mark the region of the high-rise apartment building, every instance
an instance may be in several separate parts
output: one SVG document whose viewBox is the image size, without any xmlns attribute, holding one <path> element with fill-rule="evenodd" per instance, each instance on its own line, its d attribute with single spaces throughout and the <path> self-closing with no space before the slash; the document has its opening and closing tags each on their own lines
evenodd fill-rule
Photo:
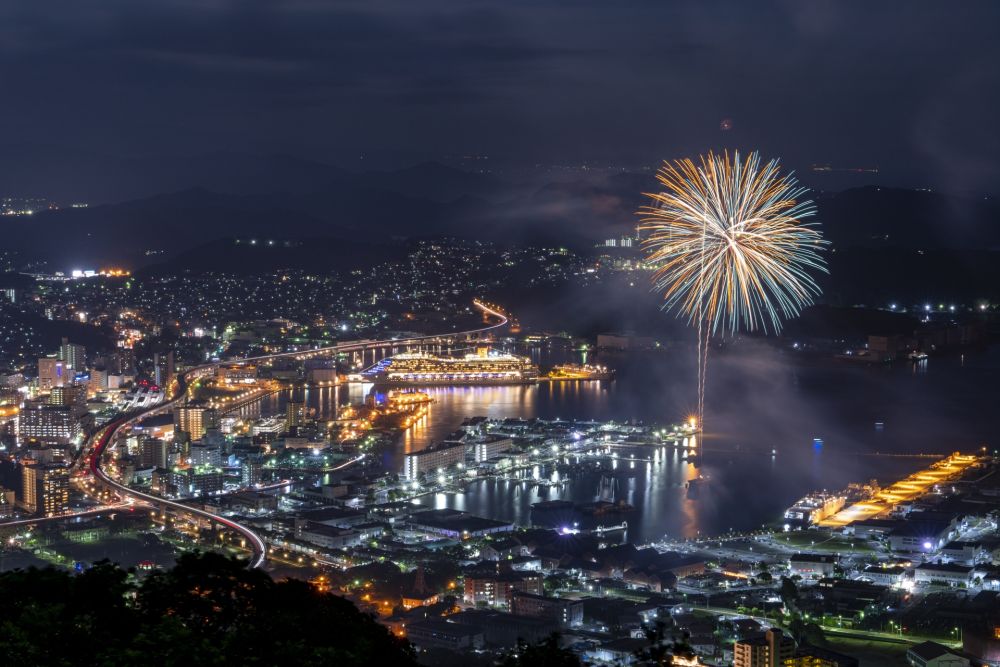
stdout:
<svg viewBox="0 0 1000 667">
<path fill-rule="evenodd" d="M 45 464 L 30 460 L 25 462 L 22 472 L 22 505 L 28 512 L 41 516 L 53 516 L 68 511 L 69 491 L 69 467 L 59 463 L 51 463 Z"/>
<path fill-rule="evenodd" d="M 783 667 L 785 661 L 794 658 L 795 652 L 795 642 L 789 637 L 785 636 L 780 629 L 773 628 L 768 630 L 763 634 L 736 640 L 734 647 L 734 667 Z"/>
<path fill-rule="evenodd" d="M 166 353 L 154 353 L 153 361 L 154 369 L 154 382 L 161 387 L 165 387 L 170 384 L 175 375 L 175 359 L 173 350 Z"/>
<path fill-rule="evenodd" d="M 200 405 L 187 405 L 176 408 L 174 414 L 174 421 L 175 429 L 187 432 L 190 436 L 190 440 L 199 440 L 204 436 L 206 429 L 214 425 L 215 414 L 213 409 Z"/>
<path fill-rule="evenodd" d="M 86 370 L 85 352 L 85 347 L 78 344 L 70 343 L 67 338 L 63 338 L 59 353 L 59 359 L 64 362 L 67 368 L 73 373 L 82 372 Z"/>
<path fill-rule="evenodd" d="M 294 400 L 290 398 L 286 405 L 286 431 L 291 432 L 295 428 L 304 424 L 306 420 L 306 410 L 304 402 L 300 400 Z"/>
<path fill-rule="evenodd" d="M 169 461 L 169 443 L 165 440 L 157 438 L 147 437 L 141 440 L 139 447 L 139 463 L 142 468 L 167 468 Z"/>
<path fill-rule="evenodd" d="M 86 387 L 82 385 L 68 385 L 54 387 L 50 393 L 49 400 L 50 405 L 70 408 L 74 415 L 78 418 L 87 412 L 86 403 Z"/>
</svg>

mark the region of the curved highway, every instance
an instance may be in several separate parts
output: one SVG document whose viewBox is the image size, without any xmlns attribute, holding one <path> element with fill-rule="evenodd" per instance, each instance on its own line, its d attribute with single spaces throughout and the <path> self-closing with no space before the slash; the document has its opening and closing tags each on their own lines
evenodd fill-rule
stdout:
<svg viewBox="0 0 1000 667">
<path fill-rule="evenodd" d="M 174 397 L 167 401 L 150 408 L 121 415 L 90 437 L 89 468 L 94 477 L 115 490 L 121 495 L 172 508 L 180 512 L 195 515 L 231 529 L 241 535 L 254 552 L 248 567 L 257 568 L 264 564 L 267 550 L 265 542 L 250 528 L 226 518 L 185 504 L 133 489 L 113 479 L 102 468 L 104 454 L 120 432 L 141 419 L 167 410 L 185 398 L 190 378 L 206 376 L 223 362 L 219 361 L 196 367 L 178 377 L 178 389 Z M 503 326 L 509 321 L 503 313 L 477 300 L 473 304 L 489 315 L 498 318 L 499 322 L 483 327 L 465 331 L 392 340 L 355 341 L 312 350 L 280 353 L 249 358 L 232 360 L 229 364 L 253 361 L 263 361 L 292 356 L 301 357 L 353 351 L 375 347 L 404 346 L 427 340 L 475 335 Z"/>
</svg>

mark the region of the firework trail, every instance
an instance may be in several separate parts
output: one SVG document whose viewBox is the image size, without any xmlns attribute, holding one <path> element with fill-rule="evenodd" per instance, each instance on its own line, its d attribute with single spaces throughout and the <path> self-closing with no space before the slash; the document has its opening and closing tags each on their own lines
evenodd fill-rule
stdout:
<svg viewBox="0 0 1000 667">
<path fill-rule="evenodd" d="M 698 420 L 703 424 L 705 380 L 709 342 L 712 334 L 733 334 L 742 329 L 779 333 L 783 320 L 797 315 L 821 293 L 809 271 L 826 271 L 825 261 L 820 254 L 826 245 L 816 223 L 802 222 L 816 213 L 812 202 L 804 198 L 807 192 L 791 175 L 781 175 L 777 159 L 764 163 L 755 151 L 742 160 L 739 153 L 709 153 L 697 162 L 687 159 L 664 163 L 656 175 L 663 191 L 645 194 L 651 202 L 640 209 L 641 228 L 649 234 L 643 244 L 649 263 L 655 267 L 654 288 L 663 294 L 665 310 L 674 310 L 698 330 Z"/>
</svg>

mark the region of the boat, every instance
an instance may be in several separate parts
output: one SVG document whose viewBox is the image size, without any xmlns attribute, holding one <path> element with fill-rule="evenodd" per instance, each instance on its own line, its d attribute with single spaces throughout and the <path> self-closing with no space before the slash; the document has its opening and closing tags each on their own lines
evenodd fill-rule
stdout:
<svg viewBox="0 0 1000 667">
<path fill-rule="evenodd" d="M 614 379 L 614 370 L 604 366 L 587 364 L 561 364 L 553 367 L 545 377 L 550 380 L 563 381 L 583 380 L 585 381 L 594 380 L 610 380 Z"/>
<path fill-rule="evenodd" d="M 806 495 L 785 511 L 783 516 L 786 520 L 800 522 L 806 524 L 816 524 L 824 519 L 837 513 L 845 506 L 847 499 L 845 494 L 828 493 L 824 490 Z"/>
<path fill-rule="evenodd" d="M 467 354 L 461 357 L 444 357 L 421 353 L 404 353 L 385 358 L 361 373 L 365 378 L 376 385 L 391 387 L 422 386 L 501 385 L 532 384 L 538 381 L 538 368 L 528 358 L 494 351 L 484 347 L 473 354 Z"/>
<path fill-rule="evenodd" d="M 696 478 L 693 478 L 686 483 L 687 495 L 690 498 L 697 497 L 703 489 L 710 482 L 710 477 L 706 475 L 700 475 Z"/>
</svg>

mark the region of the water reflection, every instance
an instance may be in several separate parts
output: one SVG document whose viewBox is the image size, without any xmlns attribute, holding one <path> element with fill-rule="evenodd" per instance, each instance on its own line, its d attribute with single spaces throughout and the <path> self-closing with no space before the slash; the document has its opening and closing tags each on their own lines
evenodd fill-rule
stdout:
<svg viewBox="0 0 1000 667">
<path fill-rule="evenodd" d="M 527 469 L 523 480 L 473 482 L 461 493 L 437 495 L 423 502 L 527 524 L 532 503 L 552 499 L 593 502 L 602 476 L 613 475 L 622 498 L 637 508 L 629 523 L 629 540 L 641 542 L 667 534 L 682 537 L 755 527 L 777 518 L 786 507 L 806 493 L 820 488 L 837 489 L 853 481 L 898 478 L 927 464 L 926 460 L 861 455 L 870 452 L 942 452 L 974 448 L 997 437 L 992 408 L 999 400 L 1000 347 L 959 358 L 935 358 L 933 366 L 904 364 L 876 367 L 791 361 L 767 347 L 717 355 L 710 371 L 707 411 L 710 429 L 702 443 L 683 442 L 600 462 L 586 461 L 581 471 Z M 674 421 L 683 418 L 692 391 L 694 366 L 683 353 L 666 352 L 647 355 L 598 355 L 589 361 L 611 365 L 619 371 L 614 382 L 545 383 L 534 386 L 435 388 L 425 389 L 434 399 L 426 416 L 404 435 L 386 466 L 398 471 L 403 453 L 419 450 L 450 435 L 470 416 L 572 419 Z M 362 402 L 371 385 L 310 389 L 306 400 L 322 420 L 333 418 L 339 405 Z M 696 498 L 688 497 L 684 484 L 702 474 L 711 478 Z M 284 396 L 272 396 L 265 401 L 263 413 L 282 413 Z M 542 364 L 566 360 L 542 349 L 532 353 Z M 822 448 L 813 447 L 815 437 L 823 440 Z"/>
</svg>

